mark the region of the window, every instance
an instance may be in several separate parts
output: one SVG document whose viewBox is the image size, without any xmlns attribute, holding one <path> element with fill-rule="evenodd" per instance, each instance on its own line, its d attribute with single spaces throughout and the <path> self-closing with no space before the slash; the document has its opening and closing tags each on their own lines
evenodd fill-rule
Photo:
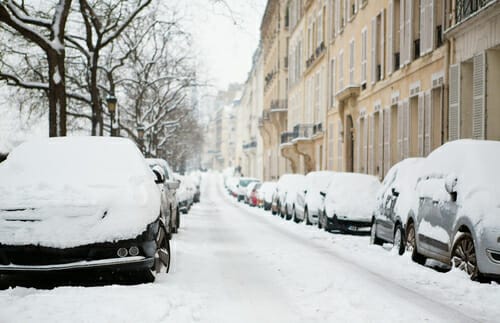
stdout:
<svg viewBox="0 0 500 323">
<path fill-rule="evenodd" d="M 388 73 L 390 74 L 400 68 L 400 51 L 401 47 L 400 42 L 401 39 L 400 34 L 400 0 L 392 0 L 389 2 L 388 27 L 388 44 L 387 67 Z"/>
<path fill-rule="evenodd" d="M 423 37 L 425 31 L 421 30 L 421 26 L 425 26 L 427 24 L 422 24 L 425 18 L 426 10 L 425 5 L 422 5 L 422 2 L 425 2 L 427 0 L 414 0 L 413 8 L 412 13 L 412 33 L 411 38 L 413 41 L 413 59 L 419 58 L 421 53 L 421 34 Z"/>
<path fill-rule="evenodd" d="M 372 75 L 371 80 L 372 80 L 372 84 L 383 79 L 384 77 L 384 66 L 383 64 L 385 56 L 384 35 L 385 32 L 384 27 L 385 13 L 385 9 L 372 19 L 371 26 L 372 26 L 371 39 L 371 64 L 372 68 L 371 71 Z"/>
<path fill-rule="evenodd" d="M 336 9 L 336 1 L 334 0 L 330 0 L 329 4 L 330 8 L 329 26 L 330 32 L 330 42 L 334 40 L 336 35 Z"/>
<path fill-rule="evenodd" d="M 334 125 L 335 124 L 331 123 L 328 128 L 328 169 L 333 171 L 334 167 L 334 148 L 335 144 L 334 139 Z"/>
<path fill-rule="evenodd" d="M 319 122 L 320 118 L 320 74 L 318 71 L 314 77 L 314 116 L 313 123 Z"/>
<path fill-rule="evenodd" d="M 336 91 L 335 84 L 336 78 L 335 71 L 336 69 L 335 60 L 333 57 L 330 62 L 330 71 L 329 75 L 330 79 L 330 107 L 334 107 L 336 102 L 335 101 L 335 95 Z"/>
<path fill-rule="evenodd" d="M 337 152 L 337 171 L 343 171 L 343 127 L 342 120 L 338 120 L 337 135 L 337 145 L 338 143 Z"/>
</svg>

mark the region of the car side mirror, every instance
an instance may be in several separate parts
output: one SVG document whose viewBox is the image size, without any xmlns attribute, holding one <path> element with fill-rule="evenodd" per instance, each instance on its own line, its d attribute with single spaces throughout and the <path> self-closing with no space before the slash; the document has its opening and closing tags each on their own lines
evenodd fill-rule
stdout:
<svg viewBox="0 0 500 323">
<path fill-rule="evenodd" d="M 307 194 L 307 190 L 304 190 L 304 194 Z"/>
<path fill-rule="evenodd" d="M 163 184 L 165 181 L 165 177 L 163 172 L 160 168 L 155 166 L 152 170 L 155 175 L 155 183 L 158 184 Z"/>
<path fill-rule="evenodd" d="M 457 192 L 456 187 L 458 180 L 458 178 L 457 177 L 453 175 L 450 175 L 445 178 L 445 184 L 444 182 L 446 192 L 451 195 L 451 199 L 454 203 L 457 199 Z"/>
<path fill-rule="evenodd" d="M 326 192 L 320 192 L 320 194 L 323 198 L 326 197 Z"/>
<path fill-rule="evenodd" d="M 179 188 L 180 184 L 180 182 L 178 181 L 168 181 L 166 184 L 167 188 L 170 190 L 175 190 Z"/>
<path fill-rule="evenodd" d="M 393 187 L 391 191 L 393 196 L 398 197 L 400 193 Z"/>
</svg>

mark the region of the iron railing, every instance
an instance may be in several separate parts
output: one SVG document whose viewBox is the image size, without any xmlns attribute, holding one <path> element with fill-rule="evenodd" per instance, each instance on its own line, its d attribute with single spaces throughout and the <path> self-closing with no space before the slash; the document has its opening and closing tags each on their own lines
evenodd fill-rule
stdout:
<svg viewBox="0 0 500 323">
<path fill-rule="evenodd" d="M 291 142 L 294 138 L 294 133 L 292 132 L 283 132 L 281 135 L 281 144 L 283 144 Z"/>
<path fill-rule="evenodd" d="M 456 22 L 458 23 L 464 20 L 491 2 L 498 1 L 496 0 L 456 0 Z"/>
<path fill-rule="evenodd" d="M 313 131 L 314 125 L 310 124 L 296 124 L 293 129 L 293 133 L 294 139 L 299 138 L 309 138 L 313 135 Z"/>
</svg>

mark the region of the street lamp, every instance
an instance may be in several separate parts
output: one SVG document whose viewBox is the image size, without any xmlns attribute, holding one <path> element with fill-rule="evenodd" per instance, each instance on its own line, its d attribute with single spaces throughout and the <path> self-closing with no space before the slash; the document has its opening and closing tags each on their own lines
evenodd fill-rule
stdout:
<svg viewBox="0 0 500 323">
<path fill-rule="evenodd" d="M 137 129 L 136 127 L 138 137 L 140 149 L 143 154 L 144 154 L 144 137 L 145 129 L 144 125 L 141 124 L 137 125 Z"/>
<path fill-rule="evenodd" d="M 111 128 L 110 133 L 111 136 L 116 136 L 115 130 L 114 127 L 115 117 L 116 109 L 117 99 L 113 94 L 109 94 L 106 98 L 108 109 L 109 115 L 110 113 L 110 124 Z"/>
</svg>

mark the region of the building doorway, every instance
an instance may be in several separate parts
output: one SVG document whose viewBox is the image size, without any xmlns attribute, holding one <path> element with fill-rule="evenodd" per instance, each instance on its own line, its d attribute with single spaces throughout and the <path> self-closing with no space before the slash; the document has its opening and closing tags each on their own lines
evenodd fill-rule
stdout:
<svg viewBox="0 0 500 323">
<path fill-rule="evenodd" d="M 345 134 L 346 152 L 346 171 L 349 172 L 353 172 L 354 170 L 354 147 L 355 142 L 353 122 L 352 117 L 351 115 L 347 115 L 346 120 L 346 130 Z"/>
</svg>

